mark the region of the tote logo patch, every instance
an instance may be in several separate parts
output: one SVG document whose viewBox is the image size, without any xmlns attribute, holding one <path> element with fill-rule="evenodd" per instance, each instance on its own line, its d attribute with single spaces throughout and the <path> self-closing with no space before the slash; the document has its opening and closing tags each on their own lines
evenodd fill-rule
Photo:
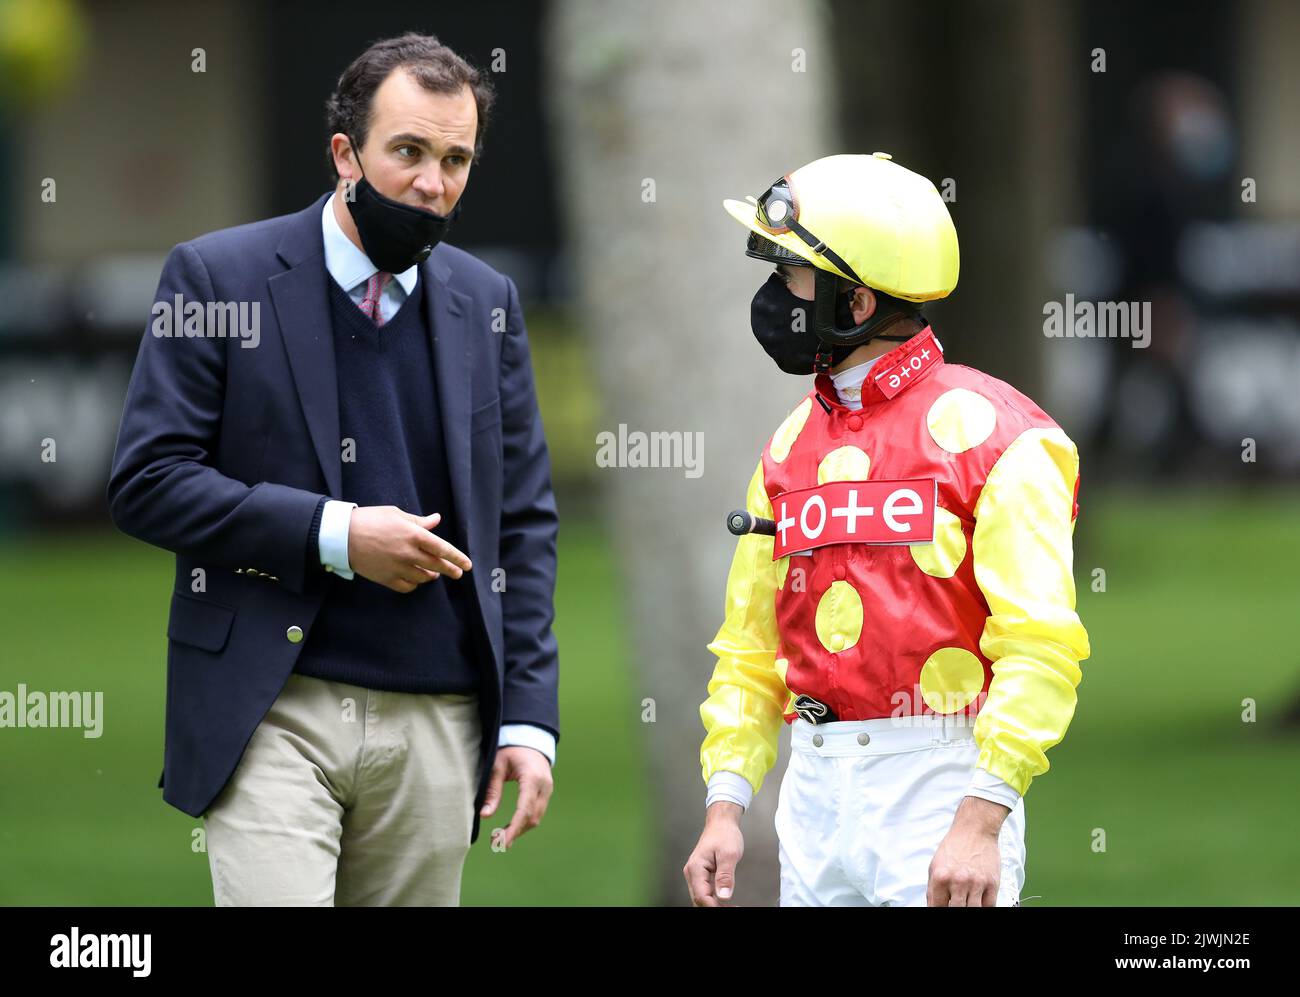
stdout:
<svg viewBox="0 0 1300 997">
<path fill-rule="evenodd" d="M 928 328 L 925 333 L 918 334 L 915 342 L 907 347 L 901 359 L 890 368 L 877 373 L 874 379 L 882 394 L 887 398 L 892 398 L 920 376 L 926 370 L 939 362 L 942 354 L 942 349 Z"/>
<path fill-rule="evenodd" d="M 839 543 L 910 544 L 933 542 L 937 484 L 934 478 L 863 481 L 838 481 L 785 493 L 775 500 L 776 524 L 774 559 L 819 547 Z"/>
</svg>

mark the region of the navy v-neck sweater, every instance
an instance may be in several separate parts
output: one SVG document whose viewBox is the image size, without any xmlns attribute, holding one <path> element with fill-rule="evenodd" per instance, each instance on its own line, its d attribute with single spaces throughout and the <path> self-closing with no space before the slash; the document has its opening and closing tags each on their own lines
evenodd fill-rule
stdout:
<svg viewBox="0 0 1300 997">
<path fill-rule="evenodd" d="M 432 338 L 423 306 L 424 280 L 420 280 L 399 310 L 382 328 L 365 315 L 331 276 L 328 280 L 337 374 L 342 462 L 342 499 L 362 506 L 391 505 L 422 516 L 439 511 L 443 517 L 433 533 L 456 544 L 459 533 L 454 517 L 440 410 L 437 401 Z M 439 577 L 403 595 L 356 575 L 350 580 L 329 576 L 329 591 L 294 668 L 299 673 L 382 690 L 437 693 L 479 691 L 482 673 L 473 642 L 471 577 Z M 353 440 L 351 461 L 344 441 Z"/>
</svg>

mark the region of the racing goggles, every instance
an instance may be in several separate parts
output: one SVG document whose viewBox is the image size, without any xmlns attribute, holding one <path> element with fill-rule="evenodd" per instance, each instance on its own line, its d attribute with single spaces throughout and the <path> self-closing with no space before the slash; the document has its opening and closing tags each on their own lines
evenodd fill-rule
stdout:
<svg viewBox="0 0 1300 997">
<path fill-rule="evenodd" d="M 800 223 L 798 201 L 789 183 L 788 175 L 778 178 L 758 200 L 756 206 L 756 219 L 761 226 L 776 236 L 791 231 L 808 246 L 811 252 L 824 257 L 844 275 L 855 282 L 865 286 L 865 282 L 856 273 L 842 258 Z"/>
</svg>

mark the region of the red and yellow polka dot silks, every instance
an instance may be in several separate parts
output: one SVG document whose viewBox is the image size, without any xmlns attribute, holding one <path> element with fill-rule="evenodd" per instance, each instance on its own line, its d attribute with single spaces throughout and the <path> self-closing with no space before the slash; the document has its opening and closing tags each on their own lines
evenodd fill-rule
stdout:
<svg viewBox="0 0 1300 997">
<path fill-rule="evenodd" d="M 935 478 L 938 488 L 934 543 L 908 545 L 836 544 L 773 560 L 773 538 L 753 534 L 739 539 L 728 576 L 725 619 L 709 648 L 718 658 L 701 713 L 707 732 L 700 754 L 705 781 L 720 769 L 737 772 L 758 789 L 775 760 L 780 722 L 793 722 L 795 696 L 808 695 L 827 705 L 841 721 L 923 713 L 978 713 L 974 734 L 980 748 L 978 764 L 1022 793 L 1048 766 L 1045 752 L 1062 738 L 1074 712 L 1081 662 L 1090 654 L 1087 634 L 1075 611 L 1072 536 L 1077 509 L 1079 462 L 1073 441 L 1034 402 L 1004 382 L 965 366 L 943 363 L 941 346 L 928 328 L 878 361 L 863 388 L 860 411 L 842 406 L 825 374 L 774 433 L 749 484 L 746 506 L 755 515 L 773 519 L 772 502 L 785 492 L 835 481 Z M 925 369 L 900 385 L 880 384 L 903 356 L 925 352 Z"/>
</svg>

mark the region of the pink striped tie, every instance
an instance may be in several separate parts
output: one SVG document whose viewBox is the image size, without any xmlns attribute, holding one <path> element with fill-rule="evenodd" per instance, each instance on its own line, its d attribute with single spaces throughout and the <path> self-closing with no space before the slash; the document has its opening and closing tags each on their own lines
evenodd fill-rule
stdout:
<svg viewBox="0 0 1300 997">
<path fill-rule="evenodd" d="M 366 293 L 359 307 L 378 326 L 382 326 L 384 322 L 379 302 L 385 287 L 394 275 L 379 270 L 368 280 Z"/>
</svg>

